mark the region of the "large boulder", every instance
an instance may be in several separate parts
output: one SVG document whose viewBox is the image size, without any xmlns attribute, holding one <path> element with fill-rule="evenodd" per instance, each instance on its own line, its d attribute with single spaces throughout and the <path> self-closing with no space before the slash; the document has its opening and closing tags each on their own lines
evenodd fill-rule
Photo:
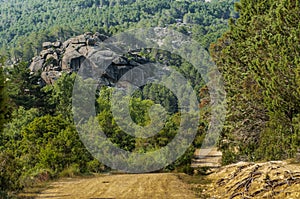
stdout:
<svg viewBox="0 0 300 199">
<path fill-rule="evenodd" d="M 71 41 L 70 40 L 66 40 L 66 41 L 62 43 L 62 47 L 65 49 L 66 48 L 70 45 Z"/>
<path fill-rule="evenodd" d="M 37 72 L 41 70 L 42 70 L 43 64 L 44 63 L 44 59 L 43 59 L 40 57 L 34 57 L 29 67 L 30 71 L 33 72 Z"/>
<path fill-rule="evenodd" d="M 46 59 L 46 56 L 49 54 L 53 54 L 54 52 L 54 50 L 52 49 L 45 49 L 47 50 L 43 50 L 40 52 L 40 56 L 42 59 Z"/>
<path fill-rule="evenodd" d="M 64 54 L 62 60 L 62 70 L 69 71 L 71 70 L 76 71 L 80 68 L 80 64 L 84 61 L 85 57 L 77 51 L 75 50 L 71 51 L 69 51 Z"/>
<path fill-rule="evenodd" d="M 62 44 L 61 41 L 57 41 L 53 43 L 53 47 L 58 48 L 60 48 Z"/>
<path fill-rule="evenodd" d="M 86 42 L 86 37 L 83 35 L 78 36 L 73 38 L 71 38 L 71 43 L 74 44 L 85 44 Z"/>
<path fill-rule="evenodd" d="M 51 42 L 44 42 L 42 45 L 43 49 L 45 50 L 50 48 L 54 46 L 53 45 Z"/>
<path fill-rule="evenodd" d="M 56 52 L 52 53 L 54 54 L 48 54 L 46 57 L 46 62 L 50 62 L 56 65 L 58 65 L 58 60 L 59 62 L 58 57 L 58 56 Z"/>
</svg>

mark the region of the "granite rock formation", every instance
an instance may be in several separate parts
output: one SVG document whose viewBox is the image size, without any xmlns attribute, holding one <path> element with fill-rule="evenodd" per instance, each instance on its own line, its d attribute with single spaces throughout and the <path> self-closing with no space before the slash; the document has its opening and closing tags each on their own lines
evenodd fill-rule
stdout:
<svg viewBox="0 0 300 199">
<path fill-rule="evenodd" d="M 59 41 L 53 42 L 45 42 L 42 44 L 43 48 L 39 55 L 33 58 L 29 68 L 32 73 L 41 73 L 41 78 L 45 84 L 52 84 L 64 73 L 71 73 L 76 72 L 83 66 L 92 71 L 97 71 L 100 83 L 104 85 L 113 86 L 125 73 L 139 65 L 149 62 L 144 58 L 133 53 L 132 55 L 135 59 L 128 59 L 128 57 L 122 55 L 118 55 L 112 50 L 106 46 L 103 47 L 103 41 L 107 39 L 106 36 L 99 33 L 94 34 L 87 32 L 88 33 L 71 38 L 64 42 Z M 130 79 L 138 79 L 138 81 L 145 81 L 138 78 L 146 78 L 137 71 L 139 70 L 133 70 Z"/>
</svg>

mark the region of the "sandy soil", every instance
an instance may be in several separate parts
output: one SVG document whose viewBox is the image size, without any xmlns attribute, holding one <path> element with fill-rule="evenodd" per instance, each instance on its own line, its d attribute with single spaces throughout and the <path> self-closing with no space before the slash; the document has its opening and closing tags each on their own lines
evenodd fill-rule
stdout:
<svg viewBox="0 0 300 199">
<path fill-rule="evenodd" d="M 65 179 L 51 184 L 49 188 L 45 190 L 38 195 L 37 199 L 51 198 L 76 199 L 139 199 L 137 198 L 146 199 L 184 199 L 182 198 L 192 199 L 196 198 L 190 189 L 188 185 L 184 183 L 173 174 L 166 174 L 161 173 L 157 174 L 135 174 L 113 175 L 99 176 L 99 177 L 84 179 Z"/>
</svg>

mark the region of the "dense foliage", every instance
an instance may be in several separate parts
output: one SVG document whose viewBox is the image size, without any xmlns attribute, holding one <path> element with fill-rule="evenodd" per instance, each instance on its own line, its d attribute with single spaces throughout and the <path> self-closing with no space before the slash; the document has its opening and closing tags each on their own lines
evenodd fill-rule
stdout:
<svg viewBox="0 0 300 199">
<path fill-rule="evenodd" d="M 0 134 L 1 132 L 4 124 L 7 118 L 7 115 L 6 115 L 8 111 L 7 108 L 7 100 L 6 85 L 5 81 L 6 83 L 5 77 L 3 71 L 4 58 L 2 57 L 1 56 L 0 65 Z M 1 134 L 0 137 L 1 139 Z M 1 145 L 1 140 L 0 143 Z"/>
<path fill-rule="evenodd" d="M 178 29 L 186 33 L 193 32 L 194 37 L 200 41 L 204 47 L 208 48 L 209 44 L 217 39 L 227 27 L 227 21 L 229 17 L 235 15 L 232 8 L 234 0 L 222 1 L 213 0 L 210 4 L 203 1 L 178 1 L 162 0 L 140 1 L 132 0 L 128 1 L 120 0 L 116 1 L 112 0 L 99 0 L 95 1 L 77 0 L 65 0 L 67 1 L 47 0 L 36 1 L 30 0 L 15 0 L 0 2 L 0 42 L 1 54 L 5 54 L 10 57 L 15 61 L 21 58 L 26 61 L 30 59 L 41 50 L 41 43 L 44 41 L 53 41 L 58 39 L 63 41 L 76 34 L 88 31 L 103 33 L 109 35 L 132 27 L 167 26 L 174 26 Z"/>
<path fill-rule="evenodd" d="M 300 111 L 299 102 L 299 63 L 300 51 L 299 45 L 300 39 L 299 34 L 300 6 L 299 1 L 286 0 L 280 1 L 258 1 L 242 0 L 235 6 L 240 15 L 239 19 L 231 21 L 230 29 L 211 49 L 215 61 L 223 74 L 227 89 L 227 96 L 229 107 L 226 126 L 224 130 L 223 139 L 221 146 L 224 151 L 224 163 L 228 163 L 240 160 L 276 160 L 293 157 L 299 146 L 299 115 Z"/>
</svg>

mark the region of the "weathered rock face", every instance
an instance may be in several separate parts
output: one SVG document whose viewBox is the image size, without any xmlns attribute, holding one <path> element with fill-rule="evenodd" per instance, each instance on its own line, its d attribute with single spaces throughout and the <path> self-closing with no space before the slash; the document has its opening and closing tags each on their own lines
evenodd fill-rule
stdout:
<svg viewBox="0 0 300 199">
<path fill-rule="evenodd" d="M 38 73 L 36 72 L 41 72 L 41 77 L 46 84 L 52 84 L 64 73 L 69 73 L 76 72 L 83 66 L 97 71 L 101 84 L 112 86 L 127 72 L 139 64 L 147 63 L 147 60 L 139 56 L 135 59 L 130 61 L 126 57 L 118 55 L 108 48 L 100 45 L 107 37 L 99 33 L 93 34 L 89 32 L 72 38 L 62 43 L 59 41 L 53 43 L 49 42 L 45 42 L 42 44 L 43 48 L 39 56 L 33 58 L 30 67 L 31 72 Z M 137 77 L 136 71 L 132 71 L 132 75 Z"/>
</svg>

